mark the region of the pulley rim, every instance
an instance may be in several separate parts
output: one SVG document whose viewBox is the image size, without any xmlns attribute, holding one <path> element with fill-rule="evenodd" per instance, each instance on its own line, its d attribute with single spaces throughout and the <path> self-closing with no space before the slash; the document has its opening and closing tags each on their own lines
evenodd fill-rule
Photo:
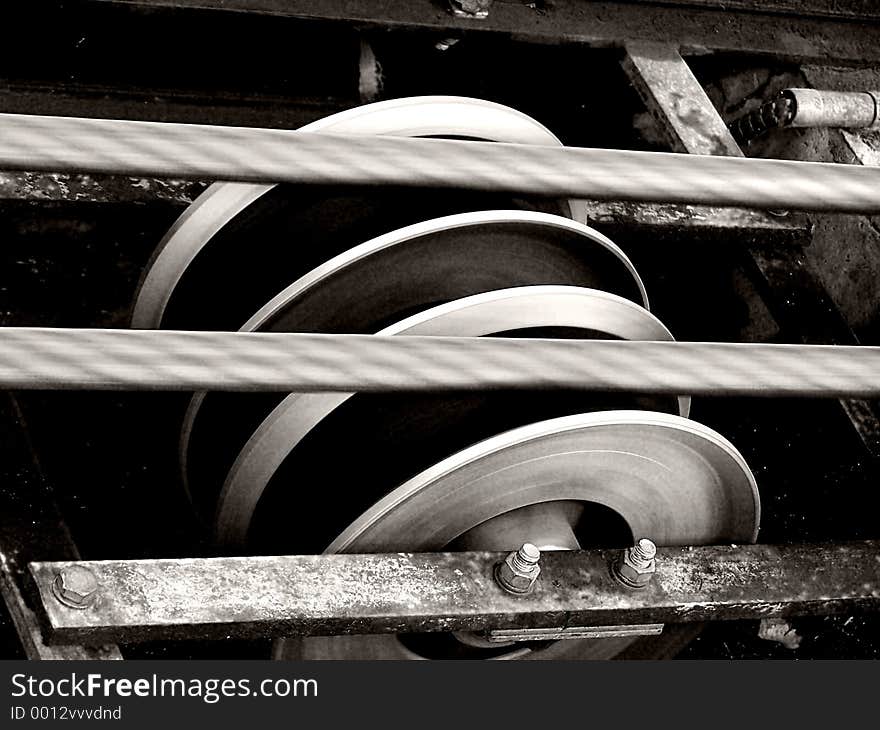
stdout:
<svg viewBox="0 0 880 730">
<path fill-rule="evenodd" d="M 613 286 L 648 306 L 646 288 L 629 257 L 607 237 L 588 227 L 562 217 L 530 211 L 502 210 L 458 214 L 424 221 L 377 237 L 335 256 L 304 275 L 275 296 L 247 321 L 240 331 L 337 331 L 374 333 L 383 321 L 394 321 L 399 312 L 421 311 L 443 301 L 518 284 L 547 285 L 555 282 Z M 193 452 L 194 435 L 208 399 L 216 403 L 222 396 L 202 392 L 193 395 L 184 417 L 179 444 L 179 457 L 184 488 L 192 501 L 200 486 L 194 479 L 198 469 Z M 240 441 L 231 446 L 234 456 L 273 406 L 263 412 L 255 413 Z M 217 468 L 216 487 L 218 492 L 230 462 Z M 213 482 L 208 490 L 212 500 L 216 494 Z"/>
<path fill-rule="evenodd" d="M 526 114 L 500 104 L 466 97 L 442 96 L 422 96 L 384 101 L 357 107 L 317 120 L 302 127 L 297 131 L 408 136 L 458 136 L 510 143 L 562 145 L 561 141 L 548 129 Z M 141 329 L 160 328 L 167 307 L 174 291 L 185 271 L 214 236 L 234 218 L 276 186 L 250 183 L 219 182 L 212 184 L 196 198 L 178 218 L 155 249 L 138 284 L 131 319 L 131 327 Z M 568 208 L 575 219 L 586 223 L 586 210 L 582 201 L 569 201 Z"/>
<path fill-rule="evenodd" d="M 673 415 L 640 411 L 613 411 L 570 416 L 532 424 L 492 437 L 432 466 L 380 500 L 345 529 L 327 549 L 327 553 L 441 549 L 478 523 L 520 507 L 560 499 L 598 501 L 622 513 L 635 536 L 650 535 L 660 545 L 755 542 L 760 520 L 760 500 L 754 477 L 739 452 L 727 439 L 706 426 Z M 392 636 L 352 637 L 314 637 L 276 642 L 275 655 L 283 658 L 349 658 L 424 659 Z M 558 642 L 545 649 L 524 654 L 520 650 L 494 658 L 611 658 L 635 642 L 631 638 Z M 631 506 L 601 497 L 602 483 L 638 490 L 649 509 L 640 511 L 639 499 Z M 592 448 L 606 464 L 604 472 L 591 472 L 587 460 L 576 455 L 589 453 Z M 627 476 L 633 457 L 642 464 L 640 478 L 614 482 L 615 474 Z M 671 501 L 656 496 L 678 485 L 679 497 Z M 550 461 L 558 459 L 556 481 L 547 478 Z M 719 501 L 730 508 L 712 514 L 719 503 L 718 488 L 728 497 Z M 670 458 L 679 462 L 676 472 L 668 470 Z M 534 453 L 535 445 L 543 447 L 544 454 Z M 672 636 L 680 627 L 666 627 Z M 617 472 L 607 467 L 616 462 Z"/>
<path fill-rule="evenodd" d="M 524 327 L 575 327 L 622 339 L 673 340 L 671 333 L 659 320 L 639 305 L 613 294 L 585 288 L 561 286 L 534 286 L 492 291 L 457 300 L 430 309 L 400 321 L 379 332 L 383 335 L 439 335 L 448 334 L 483 336 Z M 244 545 L 256 506 L 274 474 L 285 459 L 317 424 L 350 398 L 351 394 L 290 394 L 266 417 L 244 445 L 228 473 L 219 498 L 214 522 L 216 539 L 223 544 Z M 691 399 L 682 396 L 678 401 L 680 415 L 688 416 Z"/>
</svg>

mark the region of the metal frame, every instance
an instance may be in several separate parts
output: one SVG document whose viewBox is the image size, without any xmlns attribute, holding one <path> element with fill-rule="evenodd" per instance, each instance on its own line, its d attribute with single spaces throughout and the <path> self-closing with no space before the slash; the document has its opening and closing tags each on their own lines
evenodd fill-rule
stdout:
<svg viewBox="0 0 880 730">
<path fill-rule="evenodd" d="M 282 636 L 618 626 L 846 613 L 880 609 L 879 542 L 865 542 L 833 545 L 743 546 L 660 548 L 656 556 L 657 572 L 646 588 L 629 589 L 618 582 L 609 570 L 619 551 L 557 551 L 542 554 L 538 581 L 530 593 L 516 596 L 501 589 L 493 576 L 495 567 L 507 554 L 474 552 L 368 555 L 340 555 L 62 563 L 31 563 L 30 572 L 37 585 L 52 641 L 83 643 L 126 642 L 189 638 L 248 638 Z M 56 599 L 52 586 L 58 574 L 74 563 L 96 575 L 99 591 L 88 608 L 70 608 Z"/>
<path fill-rule="evenodd" d="M 737 6 L 745 12 L 730 12 L 726 3 L 694 0 L 683 3 L 668 4 L 616 1 L 582 3 L 578 0 L 556 0 L 551 4 L 493 3 L 487 18 L 464 18 L 454 16 L 443 3 L 432 0 L 409 0 L 404 3 L 389 3 L 378 0 L 360 0 L 356 3 L 339 0 L 92 0 L 97 4 L 102 4 L 191 12 L 246 12 L 354 27 L 364 31 L 416 31 L 442 33 L 446 38 L 457 33 L 500 35 L 537 43 L 565 42 L 600 48 L 620 47 L 627 41 L 673 43 L 685 52 L 704 53 L 708 50 L 760 54 L 803 62 L 858 64 L 880 61 L 880 28 L 863 21 L 876 15 L 876 9 L 867 3 L 851 0 L 846 4 L 817 0 L 796 4 L 796 12 L 787 16 L 791 35 L 797 43 L 781 43 L 776 30 L 779 12 L 791 12 L 792 0 L 776 0 L 772 5 L 754 0 L 737 0 Z"/>
<path fill-rule="evenodd" d="M 644 44 L 628 44 L 622 65 L 648 108 L 666 133 L 673 151 L 702 155 L 717 155 L 743 158 L 742 151 L 685 60 L 673 46 Z M 799 242 L 787 242 L 782 251 L 778 244 L 756 242 L 748 248 L 755 280 L 767 295 L 765 299 L 782 327 L 804 343 L 818 344 L 857 345 L 858 341 L 819 284 L 804 264 L 805 254 Z M 875 458 L 880 457 L 880 418 L 871 402 L 857 399 L 841 399 L 841 406 L 869 454 Z M 688 100 L 682 107 L 682 99 Z"/>
<path fill-rule="evenodd" d="M 666 548 L 658 554 L 658 573 L 645 591 L 630 591 L 614 581 L 607 568 L 614 555 L 601 551 L 546 554 L 542 561 L 542 581 L 530 596 L 508 596 L 492 580 L 492 569 L 502 556 L 484 553 L 353 556 L 303 556 L 77 563 L 99 577 L 98 599 L 86 610 L 67 607 L 56 600 L 51 585 L 69 562 L 29 564 L 39 601 L 29 601 L 20 570 L 4 560 L 0 587 L 33 657 L 119 657 L 117 648 L 54 647 L 43 642 L 35 625 L 38 615 L 47 624 L 51 642 L 97 643 L 148 639 L 403 631 L 545 629 L 820 614 L 880 609 L 877 542 L 832 545 Z M 273 152 L 315 160 L 317 167 L 294 179 L 335 181 L 349 170 L 350 155 L 370 155 L 358 181 L 419 183 L 450 168 L 450 153 L 460 162 L 443 184 L 642 201 L 635 207 L 611 202 L 592 206 L 593 215 L 656 226 L 658 212 L 680 225 L 682 209 L 691 215 L 687 225 L 702 225 L 704 210 L 689 203 L 880 212 L 878 171 L 855 167 L 751 160 L 689 159 L 677 155 L 583 150 L 556 151 L 425 140 L 382 140 L 386 155 L 412 155 L 423 171 L 424 155 L 442 151 L 443 167 L 416 180 L 412 171 L 375 173 L 376 142 L 254 130 L 196 129 L 229 143 L 234 154 L 144 157 L 133 154 L 135 146 L 161 138 L 176 144 L 194 132 L 190 126 L 0 116 L 5 135 L 0 146 L 0 168 L 111 172 L 193 178 L 291 180 L 290 166 Z M 108 3 L 200 10 L 245 10 L 373 28 L 514 35 L 533 42 L 557 41 L 625 48 L 624 66 L 679 152 L 740 156 L 680 53 L 706 49 L 754 52 L 800 61 L 879 62 L 878 30 L 855 22 L 867 10 L 817 0 L 794 22 L 801 38 L 815 38 L 791 53 L 777 47 L 766 16 L 791 10 L 787 0 L 757 7 L 749 0 L 735 3 L 754 12 L 731 14 L 699 0 L 689 9 L 615 2 L 590 5 L 558 1 L 546 16 L 518 4 L 496 4 L 485 21 L 439 15 L 428 0 L 393 7 L 380 3 L 294 2 L 275 0 L 218 3 L 212 0 L 101 0 Z M 504 358 L 503 345 L 457 340 L 427 343 L 369 339 L 378 363 L 395 348 L 423 346 L 426 358 L 436 349 L 487 348 L 466 356 L 442 378 L 426 379 L 415 366 L 405 379 L 385 361 L 375 381 L 341 378 L 338 361 L 309 383 L 298 373 L 240 374 L 209 365 L 196 379 L 184 372 L 214 336 L 226 363 L 239 335 L 10 330 L 1 331 L 4 387 L 183 388 L 213 387 L 341 390 L 499 386 L 473 375 L 488 353 Z M 880 393 L 875 349 L 672 344 L 656 352 L 668 356 L 664 382 L 644 383 L 644 371 L 622 376 L 619 358 L 629 349 L 631 366 L 645 355 L 644 343 L 568 343 L 572 362 L 604 352 L 617 360 L 588 373 L 583 362 L 542 385 L 704 392 L 876 396 Z M 781 223 L 758 211 L 709 208 L 709 226 L 803 233 L 804 223 L 796 217 Z M 621 191 L 620 165 L 640 175 L 646 164 L 688 175 L 704 171 L 681 190 Z M 777 352 L 788 352 L 760 370 L 775 386 L 760 381 L 698 382 L 708 362 L 748 365 Z M 361 339 L 256 335 L 269 347 L 281 343 L 306 357 L 318 347 L 346 350 L 360 361 Z M 815 194 L 811 203 L 783 184 L 809 172 L 822 181 L 823 194 L 843 183 L 856 186 L 834 200 Z M 79 347 L 79 361 L 55 357 L 51 369 L 35 375 L 34 358 L 55 336 Z M 142 347 L 169 346 L 158 357 L 162 375 L 124 367 L 139 333 Z M 856 400 L 845 404 L 871 453 L 877 453 L 877 417 Z M 771 185 L 744 196 L 711 179 L 720 172 L 736 176 L 770 175 Z M 781 262 L 799 257 L 796 245 L 774 257 L 756 253 L 755 263 L 768 288 L 776 287 Z M 802 330 L 801 340 L 853 343 L 845 325 L 823 323 Z M 566 180 L 511 174 L 512 161 L 525 154 L 548 176 L 564 165 L 575 171 Z M 260 167 L 235 159 L 234 148 L 254 143 L 274 146 Z M 50 554 L 28 541 L 19 558 L 77 558 L 69 539 L 64 550 Z M 111 137 L 117 153 L 109 162 L 99 154 L 71 154 L 84 140 L 103 153 Z M 49 495 L 45 534 L 66 536 Z M 0 531 L 0 547 L 19 539 L 21 527 L 8 518 Z M 683 93 L 695 102 L 696 115 L 679 116 L 673 96 Z M 479 158 L 496 166 L 478 182 L 469 165 Z M 553 343 L 532 344 L 529 351 L 558 362 Z M 598 162 L 613 170 L 614 183 L 588 177 Z M 111 373 L 95 376 L 94 357 L 103 352 Z M 409 609 L 397 600 L 408 591 L 419 598 L 418 609 Z M 522 374 L 501 384 L 528 387 L 534 379 Z M 839 366 L 844 382 L 829 378 L 828 365 Z M 345 165 L 326 165 L 327 155 L 340 157 Z M 168 376 L 173 356 L 182 370 Z M 794 371 L 812 358 L 815 369 Z M 87 361 L 94 365 L 88 378 L 81 369 Z M 686 204 L 681 206 L 656 205 L 659 200 Z M 853 188 L 863 193 L 851 203 Z"/>
</svg>

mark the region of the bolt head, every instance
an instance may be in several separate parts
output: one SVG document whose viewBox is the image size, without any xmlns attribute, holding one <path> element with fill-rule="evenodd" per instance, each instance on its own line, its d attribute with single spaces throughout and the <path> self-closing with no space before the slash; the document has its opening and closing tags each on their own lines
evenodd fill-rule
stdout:
<svg viewBox="0 0 880 730">
<path fill-rule="evenodd" d="M 614 566 L 614 572 L 617 578 L 629 587 L 638 588 L 645 587 L 651 580 L 656 570 L 656 562 L 654 558 L 651 558 L 647 565 L 642 561 L 637 561 L 632 559 L 630 551 L 625 550 Z"/>
<path fill-rule="evenodd" d="M 509 592 L 519 594 L 525 594 L 532 590 L 537 580 L 541 570 L 539 564 L 532 565 L 526 570 L 520 567 L 521 563 L 516 560 L 517 552 L 511 552 L 504 560 L 496 566 L 495 577 L 500 586 Z"/>
<path fill-rule="evenodd" d="M 67 606 L 77 608 L 85 608 L 92 604 L 97 596 L 98 586 L 97 580 L 93 573 L 84 567 L 73 565 L 60 571 L 53 584 L 53 591 L 56 597 Z"/>
</svg>

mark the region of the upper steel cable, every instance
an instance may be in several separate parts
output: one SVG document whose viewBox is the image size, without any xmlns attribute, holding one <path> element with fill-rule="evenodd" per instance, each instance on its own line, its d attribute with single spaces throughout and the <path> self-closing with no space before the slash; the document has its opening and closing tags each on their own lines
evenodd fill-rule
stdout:
<svg viewBox="0 0 880 730">
<path fill-rule="evenodd" d="M 563 197 L 869 213 L 880 213 L 880 168 L 855 165 L 662 153 L 375 136 L 344 136 L 283 130 L 0 114 L 0 168 L 36 171 L 77 172 L 263 182 L 424 186 L 485 190 Z"/>
<path fill-rule="evenodd" d="M 125 330 L 32 328 L 0 328 L 0 389 L 253 390 L 292 392 L 370 392 L 562 388 L 646 393 L 781 396 L 880 396 L 880 347 L 495 338 Z"/>
</svg>

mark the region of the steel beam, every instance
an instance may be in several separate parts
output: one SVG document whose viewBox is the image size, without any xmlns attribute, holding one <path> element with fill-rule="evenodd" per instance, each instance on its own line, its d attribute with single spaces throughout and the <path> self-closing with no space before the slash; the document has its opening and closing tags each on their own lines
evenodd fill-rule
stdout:
<svg viewBox="0 0 880 730">
<path fill-rule="evenodd" d="M 51 587 L 58 573 L 72 563 L 34 563 L 29 567 L 40 591 L 51 640 L 88 643 L 114 640 L 128 642 L 162 639 L 384 633 L 649 624 L 830 614 L 880 609 L 880 542 L 829 545 L 677 547 L 659 549 L 655 577 L 645 589 L 626 589 L 613 578 L 608 568 L 618 551 L 563 551 L 543 553 L 539 580 L 531 594 L 513 595 L 498 587 L 493 576 L 494 566 L 505 557 L 503 553 L 460 553 L 303 556 L 82 562 L 77 564 L 93 572 L 99 586 L 95 601 L 85 609 L 69 608 L 57 600 Z"/>
<path fill-rule="evenodd" d="M 207 186 L 208 182 L 52 173 L 0 172 L 0 205 L 24 201 L 33 204 L 35 217 L 39 215 L 39 206 L 60 203 L 85 206 L 92 204 L 123 204 L 173 208 L 182 211 Z M 783 218 L 759 211 L 742 208 L 584 200 L 589 225 L 604 224 L 643 227 L 652 230 L 707 232 L 712 231 L 763 232 L 790 236 L 805 235 L 808 231 L 807 223 L 787 217 Z"/>
<path fill-rule="evenodd" d="M 665 0 L 665 4 L 674 5 L 721 9 L 731 12 L 742 11 L 756 13 L 777 13 L 781 15 L 793 15 L 825 17 L 845 17 L 865 20 L 880 19 L 880 11 L 875 0 Z M 657 0 L 629 0 L 636 3 L 655 2 Z"/>
<path fill-rule="evenodd" d="M 507 37 L 534 43 L 568 43 L 600 48 L 617 47 L 628 41 L 674 43 L 686 52 L 724 51 L 766 55 L 785 60 L 865 65 L 880 59 L 880 28 L 864 20 L 878 15 L 868 0 L 844 0 L 847 4 L 825 0 L 773 0 L 770 4 L 735 0 L 736 13 L 726 3 L 716 2 L 717 7 L 680 7 L 684 5 L 712 5 L 708 2 L 583 2 L 579 0 L 555 0 L 551 3 L 497 2 L 486 19 L 456 18 L 435 0 L 414 0 L 392 3 L 379 0 L 198 0 L 96 0 L 104 4 L 173 9 L 179 11 L 214 11 L 252 13 L 387 31 L 415 31 Z"/>
<path fill-rule="evenodd" d="M 672 151 L 704 155 L 743 157 L 743 153 L 675 45 L 635 42 L 626 44 L 622 66 L 651 114 L 668 137 Z"/>
<path fill-rule="evenodd" d="M 701 155 L 718 155 L 742 158 L 743 153 L 716 109 L 685 61 L 674 47 L 653 44 L 627 44 L 623 65 L 649 110 L 668 137 L 673 151 Z M 799 244 L 789 242 L 782 249 L 762 236 L 753 241 L 749 249 L 758 284 L 763 289 L 764 299 L 783 330 L 805 343 L 855 345 L 859 342 L 831 303 L 827 294 L 806 266 L 804 252 Z M 843 399 L 840 404 L 870 455 L 880 459 L 880 421 L 871 403 L 864 400 Z M 871 115 L 876 111 L 871 97 Z"/>
</svg>

